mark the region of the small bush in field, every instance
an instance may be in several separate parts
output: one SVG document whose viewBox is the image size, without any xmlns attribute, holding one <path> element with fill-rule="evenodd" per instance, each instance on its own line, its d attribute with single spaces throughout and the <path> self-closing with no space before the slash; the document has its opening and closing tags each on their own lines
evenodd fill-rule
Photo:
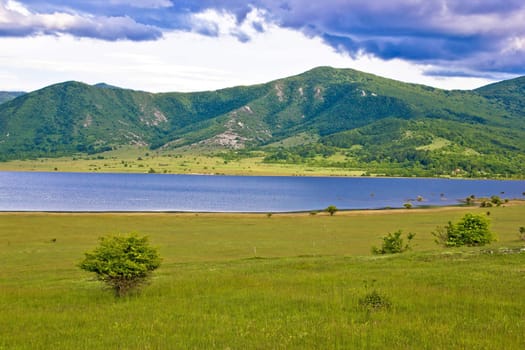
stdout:
<svg viewBox="0 0 525 350">
<path fill-rule="evenodd" d="M 364 309 L 368 311 L 378 311 L 384 309 L 389 309 L 391 305 L 390 301 L 384 296 L 375 290 L 367 293 L 359 300 L 359 306 Z"/>
<path fill-rule="evenodd" d="M 152 272 L 160 266 L 161 259 L 156 249 L 149 245 L 147 237 L 140 237 L 135 234 L 128 235 L 112 235 L 100 238 L 100 244 L 94 251 L 85 253 L 85 258 L 79 265 L 80 268 L 86 271 L 95 273 L 98 280 L 103 282 L 114 291 L 116 296 L 120 297 L 145 284 L 149 279 Z"/>
<path fill-rule="evenodd" d="M 358 300 L 358 305 L 367 312 L 378 311 L 391 308 L 391 304 L 390 300 L 375 289 L 371 290 L 370 291 L 368 283 L 369 282 L 365 281 L 365 287 L 367 291 L 363 297 Z M 376 281 L 374 279 L 371 283 L 372 287 Z"/>
<path fill-rule="evenodd" d="M 407 238 L 407 242 L 405 245 L 402 235 L 402 229 L 392 233 L 389 233 L 381 239 L 383 239 L 382 248 L 372 247 L 372 254 L 390 254 L 401 253 L 411 248 L 409 246 L 411 240 L 415 237 L 415 233 L 408 233 Z"/>
</svg>

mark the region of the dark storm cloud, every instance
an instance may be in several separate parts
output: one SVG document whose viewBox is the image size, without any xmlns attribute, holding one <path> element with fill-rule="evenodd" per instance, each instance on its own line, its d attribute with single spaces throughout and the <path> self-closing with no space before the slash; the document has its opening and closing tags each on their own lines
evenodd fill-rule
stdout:
<svg viewBox="0 0 525 350">
<path fill-rule="evenodd" d="M 430 64 L 447 67 L 439 72 L 456 72 L 458 76 L 478 71 L 525 73 L 525 3 L 521 0 L 391 0 L 387 1 L 329 0 L 318 1 L 306 0 L 231 0 L 79 0 L 75 1 L 55 0 L 19 0 L 31 13 L 25 24 L 12 19 L 17 15 L 16 11 L 9 10 L 8 1 L 0 0 L 0 35 L 20 36 L 51 32 L 62 32 L 80 36 L 88 36 L 105 40 L 153 40 L 161 37 L 163 32 L 175 30 L 192 31 L 209 36 L 218 36 L 220 32 L 216 24 L 193 16 L 209 9 L 233 15 L 239 27 L 246 21 L 249 13 L 255 9 L 260 10 L 266 22 L 302 32 L 311 37 L 319 37 L 337 50 L 353 56 L 367 54 L 386 59 L 397 58 L 417 63 Z M 29 20 L 44 15 L 51 15 L 56 13 L 67 14 L 82 23 L 54 27 L 45 21 Z M 244 42 L 250 40 L 249 35 L 239 29 L 229 33 Z M 250 25 L 258 31 L 263 31 L 265 27 L 263 22 L 255 22 Z"/>
<path fill-rule="evenodd" d="M 487 70 L 525 74 L 525 3 L 521 1 L 457 1 L 417 0 L 356 1 L 326 0 L 322 2 L 310 2 L 295 0 L 288 0 L 285 7 L 282 2 L 275 1 L 273 7 L 267 7 L 271 17 L 281 26 L 297 29 L 313 36 L 320 36 L 330 45 L 353 56 L 359 54 L 368 54 L 385 59 L 397 58 L 421 63 L 452 66 L 460 75 L 472 70 Z"/>
</svg>

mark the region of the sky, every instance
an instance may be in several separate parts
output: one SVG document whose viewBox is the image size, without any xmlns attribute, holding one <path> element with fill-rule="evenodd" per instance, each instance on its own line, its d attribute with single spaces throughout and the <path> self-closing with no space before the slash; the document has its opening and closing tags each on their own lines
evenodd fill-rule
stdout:
<svg viewBox="0 0 525 350">
<path fill-rule="evenodd" d="M 525 75 L 525 1 L 518 0 L 239 0 L 0 0 L 0 91 L 32 91 L 59 82 L 73 80 L 94 84 L 101 82 L 122 87 L 153 92 L 213 90 L 233 86 L 261 83 L 301 73 L 318 66 L 354 69 L 402 81 L 423 84 L 446 89 L 471 89 L 496 81 Z"/>
</svg>

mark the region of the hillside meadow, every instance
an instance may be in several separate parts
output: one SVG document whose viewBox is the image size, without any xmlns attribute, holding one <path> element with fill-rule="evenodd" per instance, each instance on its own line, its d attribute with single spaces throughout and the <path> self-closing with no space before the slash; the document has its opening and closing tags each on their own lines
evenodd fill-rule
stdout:
<svg viewBox="0 0 525 350">
<path fill-rule="evenodd" d="M 525 302 L 522 297 L 525 286 L 525 253 L 505 253 L 505 248 L 520 248 L 525 246 L 518 234 L 525 212 L 523 202 L 504 207 L 490 208 L 457 207 L 433 209 L 339 212 L 335 216 L 302 214 L 178 214 L 169 213 L 105 214 L 0 213 L 0 349 L 347 349 L 351 348 L 428 349 L 520 349 L 525 347 Z M 150 285 L 139 293 L 117 300 L 87 273 L 76 267 L 85 252 L 94 248 L 102 234 L 136 232 L 148 235 L 152 244 L 160 250 L 163 262 Z M 436 227 L 458 219 L 468 212 L 489 215 L 499 241 L 483 248 L 444 249 L 435 245 L 431 233 Z M 411 252 L 390 256 L 373 256 L 370 247 L 380 245 L 382 236 L 397 229 L 416 233 Z M 385 306 L 376 310 L 363 306 L 361 301 L 373 292 L 380 296 Z"/>
</svg>

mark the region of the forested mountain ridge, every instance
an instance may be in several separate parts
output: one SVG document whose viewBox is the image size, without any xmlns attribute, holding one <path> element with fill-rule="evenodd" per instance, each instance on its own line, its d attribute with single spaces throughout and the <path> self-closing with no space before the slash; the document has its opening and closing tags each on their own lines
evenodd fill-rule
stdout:
<svg viewBox="0 0 525 350">
<path fill-rule="evenodd" d="M 223 150 L 262 150 L 266 155 L 265 162 L 325 162 L 327 166 L 357 167 L 369 164 L 387 169 L 409 169 L 412 173 L 437 174 L 459 169 L 470 174 L 523 174 L 525 147 L 525 77 L 501 82 L 471 91 L 448 91 L 415 84 L 408 84 L 352 70 L 320 67 L 299 75 L 264 84 L 197 93 L 151 93 L 118 88 L 103 84 L 92 86 L 76 82 L 59 83 L 0 104 L 0 157 L 5 160 L 32 157 L 70 155 L 80 152 L 95 153 L 130 144 L 153 149 L 176 152 L 179 147 L 191 147 L 198 152 L 217 152 Z M 328 158 L 336 152 L 345 156 L 336 164 Z"/>
</svg>

